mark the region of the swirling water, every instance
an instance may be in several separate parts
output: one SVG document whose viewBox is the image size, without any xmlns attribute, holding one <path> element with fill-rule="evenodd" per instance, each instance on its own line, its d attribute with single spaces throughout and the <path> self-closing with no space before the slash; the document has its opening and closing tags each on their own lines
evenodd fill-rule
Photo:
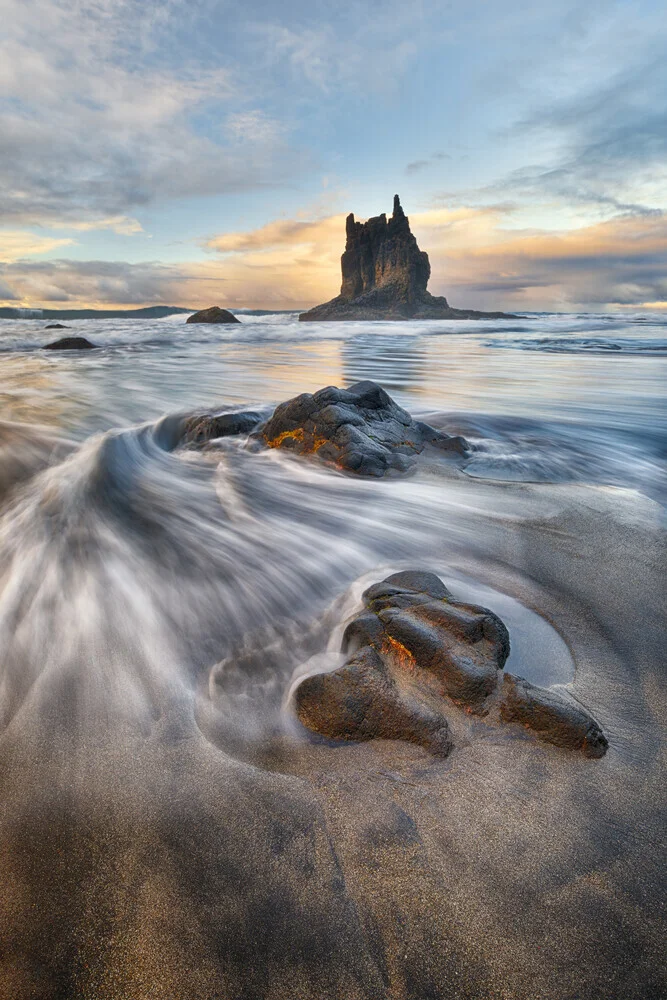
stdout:
<svg viewBox="0 0 667 1000">
<path fill-rule="evenodd" d="M 45 726 L 90 728 L 141 725 L 171 709 L 190 712 L 200 698 L 212 698 L 239 739 L 280 724 L 291 676 L 315 655 L 336 663 L 335 632 L 358 598 L 360 584 L 401 565 L 430 566 L 466 598 L 493 605 L 493 591 L 480 577 L 485 537 L 499 518 L 546 517 L 554 498 L 509 489 L 489 494 L 489 483 L 578 483 L 638 492 L 661 502 L 666 494 L 667 413 L 663 402 L 667 368 L 667 316 L 534 315 L 517 321 L 300 324 L 294 314 L 243 318 L 240 326 L 186 326 L 182 316 L 153 320 L 69 321 L 70 334 L 88 337 L 100 350 L 56 353 L 38 350 L 52 335 L 38 319 L 0 322 L 0 496 L 5 504 L 0 523 L 0 639 L 5 653 L 0 689 L 3 728 L 31 709 Z M 379 381 L 405 408 L 469 439 L 475 450 L 462 475 L 427 464 L 406 480 L 356 481 L 309 461 L 247 450 L 243 440 L 227 440 L 202 452 L 177 448 L 178 415 L 195 410 L 271 406 L 298 393 L 364 379 Z M 552 628 L 499 592 L 495 601 L 512 627 L 519 668 L 542 683 L 567 681 L 570 669 L 567 652 Z M 538 644 L 549 650 L 553 668 L 540 675 L 531 659 Z M 54 710 L 54 679 L 65 677 L 67 710 Z"/>
</svg>

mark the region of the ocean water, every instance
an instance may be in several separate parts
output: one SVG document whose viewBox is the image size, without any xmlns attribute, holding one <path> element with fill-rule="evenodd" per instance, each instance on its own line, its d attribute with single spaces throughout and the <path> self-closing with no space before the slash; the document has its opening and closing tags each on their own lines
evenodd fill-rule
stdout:
<svg viewBox="0 0 667 1000">
<path fill-rule="evenodd" d="M 92 434 L 153 421 L 168 413 L 220 407 L 271 406 L 298 393 L 372 378 L 413 413 L 436 413 L 450 426 L 460 428 L 476 442 L 487 467 L 512 479 L 532 471 L 539 477 L 591 478 L 619 485 L 639 485 L 652 492 L 664 485 L 662 463 L 667 422 L 667 315 L 541 314 L 506 322 L 299 323 L 297 315 L 241 316 L 242 326 L 186 326 L 183 315 L 161 320 L 68 321 L 68 331 L 46 330 L 42 320 L 0 320 L 0 412 L 2 420 L 44 424 L 80 441 Z M 88 353 L 45 353 L 38 348 L 62 335 L 85 336 L 102 349 Z"/>
<path fill-rule="evenodd" d="M 401 566 L 425 566 L 440 573 L 456 594 L 500 610 L 510 626 L 515 667 L 539 683 L 567 683 L 575 669 L 555 629 L 530 608 L 483 578 L 484 540 L 499 518 L 547 517 L 554 498 L 507 489 L 508 484 L 568 484 L 631 491 L 661 503 L 666 495 L 667 407 L 667 316 L 537 315 L 515 321 L 300 324 L 296 315 L 242 316 L 238 326 L 187 326 L 182 315 L 163 320 L 72 321 L 66 334 L 86 336 L 99 351 L 48 353 L 39 347 L 66 332 L 45 330 L 43 320 L 3 321 L 0 325 L 0 488 L 6 500 L 0 522 L 0 636 L 4 648 L 2 712 L 6 723 L 32 699 L 40 706 L 35 679 L 71 669 L 85 693 L 75 699 L 84 730 L 99 713 L 89 707 L 103 696 L 108 726 L 129 714 L 141 718 L 165 698 L 196 700 L 203 689 L 213 693 L 240 740 L 280 726 L 290 685 L 314 655 L 336 664 L 341 626 L 358 605 L 362 586 Z M 242 439 L 226 439 L 202 452 L 176 448 L 177 417 L 184 412 L 270 407 L 298 393 L 373 378 L 408 410 L 468 439 L 474 451 L 461 472 L 428 463 L 403 480 L 363 482 L 282 452 L 253 453 Z"/>
</svg>

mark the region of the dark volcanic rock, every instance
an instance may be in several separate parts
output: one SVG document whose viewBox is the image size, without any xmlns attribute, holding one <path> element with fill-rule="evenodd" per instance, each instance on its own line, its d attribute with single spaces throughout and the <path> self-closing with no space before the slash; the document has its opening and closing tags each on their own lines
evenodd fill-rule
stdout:
<svg viewBox="0 0 667 1000">
<path fill-rule="evenodd" d="M 608 742 L 597 722 L 582 708 L 556 695 L 553 691 L 536 686 L 522 678 L 507 673 L 504 677 L 500 713 L 505 721 L 521 723 L 546 741 L 561 747 L 580 750 L 589 757 L 600 758 L 606 753 Z"/>
<path fill-rule="evenodd" d="M 93 344 L 85 338 L 81 337 L 66 337 L 44 346 L 43 350 L 85 350 L 96 349 L 97 345 Z"/>
<path fill-rule="evenodd" d="M 452 747 L 447 720 L 448 706 L 456 706 L 483 719 L 522 723 L 539 737 L 560 747 L 580 750 L 589 757 L 603 757 L 608 744 L 599 726 L 588 713 L 549 690 L 538 688 L 521 678 L 506 674 L 502 686 L 497 683 L 510 651 L 509 633 L 500 618 L 486 608 L 453 600 L 447 588 L 435 574 L 411 570 L 391 576 L 367 589 L 363 595 L 364 609 L 350 622 L 343 635 L 342 650 L 350 657 L 339 670 L 305 679 L 294 692 L 296 716 L 307 729 L 326 737 L 339 740 L 400 739 L 419 744 L 444 757 Z"/>
<path fill-rule="evenodd" d="M 221 324 L 238 323 L 240 322 L 230 311 L 215 306 L 197 312 L 187 318 L 186 323 L 196 323 Z"/>
<path fill-rule="evenodd" d="M 44 328 L 47 329 L 66 329 L 70 328 L 67 325 L 58 323 L 52 323 L 54 324 L 49 324 Z"/>
<path fill-rule="evenodd" d="M 186 418 L 183 427 L 183 443 L 202 444 L 210 440 L 222 437 L 246 434 L 250 434 L 262 420 L 261 414 L 250 411 L 215 414 L 200 414 Z"/>
<path fill-rule="evenodd" d="M 342 284 L 339 296 L 300 315 L 301 321 L 337 320 L 436 319 L 516 318 L 498 311 L 489 313 L 451 308 L 445 297 L 435 297 L 427 291 L 430 269 L 428 254 L 420 250 L 401 206 L 399 196 L 395 194 L 393 216 L 388 220 L 384 213 L 363 223 L 357 222 L 352 213 L 346 219 L 346 248 L 341 258 Z"/>
<path fill-rule="evenodd" d="M 304 680 L 297 689 L 296 696 L 297 714 L 302 724 L 312 731 L 329 738 L 339 740 L 367 741 L 375 738 L 400 739 L 421 745 L 438 756 L 447 756 L 452 748 L 446 718 L 415 700 L 409 700 L 400 690 L 392 673 L 376 650 L 370 646 L 365 646 L 340 669 L 332 673 L 315 675 Z"/>
<path fill-rule="evenodd" d="M 390 471 L 405 472 L 428 443 L 459 455 L 466 455 L 467 447 L 463 438 L 447 436 L 420 422 L 416 422 L 376 382 L 364 381 L 345 389 L 327 387 L 313 394 L 303 394 L 278 406 L 269 420 L 258 430 L 258 437 L 266 446 L 285 448 L 300 454 L 315 454 L 320 459 L 339 468 L 366 476 L 379 477 Z"/>
</svg>

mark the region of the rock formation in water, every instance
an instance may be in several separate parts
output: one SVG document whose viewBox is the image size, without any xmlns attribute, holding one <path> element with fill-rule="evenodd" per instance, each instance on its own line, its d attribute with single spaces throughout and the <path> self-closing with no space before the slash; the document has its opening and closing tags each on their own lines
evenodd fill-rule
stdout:
<svg viewBox="0 0 667 1000">
<path fill-rule="evenodd" d="M 339 296 L 300 315 L 301 321 L 338 320 L 465 319 L 495 319 L 516 317 L 499 312 L 490 313 L 450 308 L 446 298 L 433 296 L 427 291 L 430 269 L 428 254 L 420 250 L 400 203 L 399 196 L 395 194 L 393 215 L 388 221 L 384 213 L 363 223 L 357 222 L 352 213 L 346 219 L 346 248 L 341 258 L 342 284 Z"/>
<path fill-rule="evenodd" d="M 346 663 L 336 671 L 307 677 L 295 691 L 294 702 L 297 717 L 306 728 L 330 739 L 360 741 L 378 738 L 406 740 L 424 746 L 437 756 L 446 756 L 453 746 L 447 717 L 453 706 L 491 722 L 518 722 L 547 742 L 597 758 L 604 756 L 608 743 L 597 722 L 583 709 L 555 693 L 508 674 L 498 682 L 511 648 L 508 631 L 498 616 L 484 607 L 455 601 L 440 579 L 430 572 L 409 571 L 397 573 L 367 589 L 363 596 L 364 608 L 348 626 L 343 637 L 342 652 L 350 654 Z"/>
<path fill-rule="evenodd" d="M 412 466 L 417 455 L 429 444 L 443 451 L 459 455 L 467 455 L 467 445 L 463 438 L 446 436 L 424 423 L 415 420 L 378 385 L 371 381 L 363 381 L 345 389 L 330 386 L 312 394 L 305 393 L 278 406 L 271 417 L 257 432 L 258 439 L 267 447 L 288 449 L 297 454 L 315 455 L 320 460 L 346 471 L 378 478 L 388 472 L 405 472 Z"/>
<path fill-rule="evenodd" d="M 87 350 L 96 349 L 97 345 L 93 344 L 85 338 L 81 337 L 66 337 L 44 346 L 43 350 Z"/>
<path fill-rule="evenodd" d="M 238 411 L 223 413 L 201 413 L 185 418 L 182 430 L 182 441 L 186 444 L 202 445 L 209 441 L 224 437 L 250 434 L 262 420 L 262 416 L 254 411 Z"/>
<path fill-rule="evenodd" d="M 49 324 L 44 328 L 47 329 L 66 329 L 70 328 L 67 325 L 59 323 L 51 323 L 53 324 Z"/>
<path fill-rule="evenodd" d="M 213 306 L 207 309 L 201 310 L 188 317 L 185 323 L 196 323 L 219 324 L 239 323 L 240 321 L 230 312 L 217 306 Z"/>
</svg>

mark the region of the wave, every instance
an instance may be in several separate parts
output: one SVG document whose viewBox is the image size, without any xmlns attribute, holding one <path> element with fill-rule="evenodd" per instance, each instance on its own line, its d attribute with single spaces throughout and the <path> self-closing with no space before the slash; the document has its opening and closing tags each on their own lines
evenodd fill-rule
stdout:
<svg viewBox="0 0 667 1000">
<path fill-rule="evenodd" d="M 667 353 L 667 340 L 627 338 L 589 337 L 546 337 L 487 341 L 484 346 L 556 353 L 612 354 L 662 356 Z"/>
<path fill-rule="evenodd" d="M 0 352 L 23 352 L 37 350 L 61 336 L 84 336 L 99 348 L 149 351 L 160 347 L 249 343 L 334 341 L 355 340 L 362 337 L 379 342 L 400 336 L 415 342 L 423 338 L 453 337 L 481 338 L 482 345 L 557 352 L 644 353 L 664 353 L 667 347 L 664 335 L 667 318 L 657 315 L 624 316 L 600 314 L 527 314 L 519 321 L 478 320 L 466 321 L 359 321 L 300 323 L 296 312 L 269 313 L 237 310 L 240 325 L 187 325 L 185 315 L 177 314 L 159 319 L 84 319 L 67 321 L 65 331 L 47 330 L 43 320 L 27 319 L 0 320 Z M 627 336 L 639 327 L 642 337 Z"/>
<path fill-rule="evenodd" d="M 96 435 L 59 453 L 37 451 L 33 470 L 18 469 L 0 520 L 0 642 L 4 651 L 0 678 L 0 728 L 8 727 L 28 701 L 45 726 L 70 730 L 77 725 L 115 725 L 124 719 L 148 728 L 175 703 L 192 712 L 197 692 L 211 687 L 228 701 L 227 738 L 247 738 L 281 724 L 283 695 L 298 664 L 326 650 L 328 636 L 341 619 L 341 597 L 361 576 L 412 563 L 455 578 L 454 562 L 465 551 L 467 566 L 484 559 L 485 533 L 496 518 L 534 515 L 537 509 L 530 497 L 485 495 L 485 487 L 444 468 L 399 481 L 360 481 L 276 451 L 254 453 L 242 439 L 226 439 L 203 451 L 182 447 L 183 416 L 175 413 L 155 423 Z M 53 685 L 65 684 L 63 696 L 72 699 L 53 712 Z"/>
</svg>

